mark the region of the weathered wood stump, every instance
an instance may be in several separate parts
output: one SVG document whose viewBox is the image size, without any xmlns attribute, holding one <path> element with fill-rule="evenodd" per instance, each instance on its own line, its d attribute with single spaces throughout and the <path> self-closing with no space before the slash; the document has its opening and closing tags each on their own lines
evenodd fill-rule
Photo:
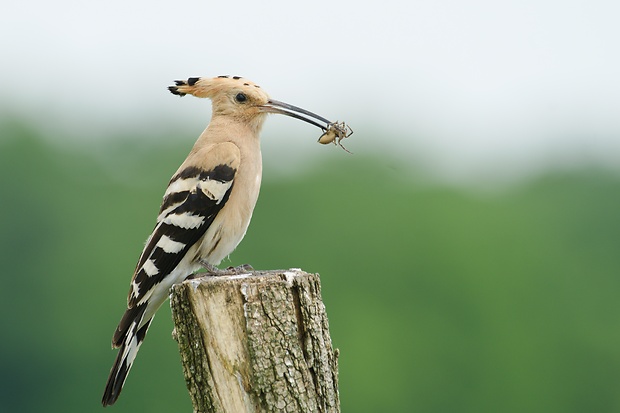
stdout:
<svg viewBox="0 0 620 413">
<path fill-rule="evenodd" d="M 321 295 L 319 274 L 309 274 L 297 269 L 282 271 L 257 271 L 235 276 L 210 276 L 189 280 L 174 286 L 171 291 L 171 305 L 175 328 L 175 338 L 178 342 L 186 381 L 195 413 L 283 412 L 339 412 L 338 373 L 338 351 L 333 350 L 329 330 L 328 321 Z"/>
</svg>

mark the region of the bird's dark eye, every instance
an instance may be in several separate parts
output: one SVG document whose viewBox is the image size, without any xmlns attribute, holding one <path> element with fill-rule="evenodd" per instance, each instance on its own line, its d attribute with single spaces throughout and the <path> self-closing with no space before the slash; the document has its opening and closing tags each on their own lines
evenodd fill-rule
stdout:
<svg viewBox="0 0 620 413">
<path fill-rule="evenodd" d="M 247 101 L 247 96 L 243 93 L 239 93 L 235 96 L 235 100 L 239 103 L 243 103 Z"/>
</svg>

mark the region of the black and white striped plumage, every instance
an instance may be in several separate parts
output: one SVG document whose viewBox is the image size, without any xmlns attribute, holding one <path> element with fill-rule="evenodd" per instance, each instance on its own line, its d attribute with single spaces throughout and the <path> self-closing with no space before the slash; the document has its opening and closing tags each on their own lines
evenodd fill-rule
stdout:
<svg viewBox="0 0 620 413">
<path fill-rule="evenodd" d="M 329 121 L 302 109 L 272 100 L 260 87 L 242 78 L 222 76 L 215 78 L 191 78 L 186 81 L 179 81 L 168 89 L 173 93 L 182 96 L 187 94 L 210 98 L 213 104 L 213 115 L 209 125 L 199 138 L 186 159 L 171 179 L 164 196 L 155 227 L 138 261 L 130 287 L 127 308 L 113 336 L 112 346 L 120 349 L 110 373 L 102 401 L 104 406 L 115 403 L 156 311 L 167 298 L 171 286 L 182 281 L 199 269 L 204 261 L 209 265 L 217 265 L 236 248 L 247 230 L 259 192 L 262 170 L 259 133 L 267 113 L 280 113 L 304 120 L 326 130 Z"/>
<path fill-rule="evenodd" d="M 231 194 L 240 159 L 239 150 L 231 143 L 220 143 L 205 153 L 208 159 L 218 159 L 214 154 L 228 152 L 229 158 L 227 162 L 207 167 L 188 166 L 178 171 L 171 180 L 163 200 L 155 229 L 149 238 L 138 262 L 132 282 L 128 300 L 128 308 L 113 336 L 113 347 L 121 347 L 105 390 L 104 404 L 111 404 L 118 396 L 137 352 L 144 338 L 155 312 L 167 297 L 170 287 L 195 272 L 200 266 L 198 259 L 205 257 L 209 263 L 218 264 L 230 251 L 218 251 L 222 235 L 222 231 L 210 231 L 209 237 L 205 237 L 218 214 L 227 203 Z M 206 255 L 202 256 L 199 251 L 206 246 Z"/>
</svg>

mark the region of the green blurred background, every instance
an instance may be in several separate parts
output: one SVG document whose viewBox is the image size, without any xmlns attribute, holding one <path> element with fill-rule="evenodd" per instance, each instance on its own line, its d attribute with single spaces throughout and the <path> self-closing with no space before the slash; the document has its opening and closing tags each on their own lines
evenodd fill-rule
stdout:
<svg viewBox="0 0 620 413">
<path fill-rule="evenodd" d="M 494 189 L 443 184 L 403 161 L 368 151 L 352 155 L 326 146 L 323 159 L 288 177 L 267 163 L 261 195 L 247 237 L 224 265 L 250 263 L 258 270 L 297 267 L 320 274 L 333 342 L 340 350 L 340 393 L 343 412 L 620 412 L 620 272 L 620 175 L 597 167 L 553 169 Z M 16 120 L 5 119 L 0 126 L 0 260 L 2 264 L 0 412 L 101 412 L 100 397 L 115 354 L 110 348 L 110 337 L 122 312 L 134 264 L 154 221 L 165 185 L 193 143 L 194 135 L 184 131 L 167 139 L 116 139 L 80 148 L 55 142 L 59 138 Z M 191 412 L 167 303 L 160 310 L 117 404 L 108 410 L 116 412 Z M 347 146 L 355 152 L 355 142 L 373 139 L 369 133 L 358 129 Z"/>
<path fill-rule="evenodd" d="M 319 130 L 301 122 L 277 116 L 269 118 L 262 133 L 265 170 L 260 199 L 245 240 L 223 265 L 250 263 L 259 270 L 298 267 L 320 274 L 334 345 L 340 349 L 340 387 L 343 413 L 406 412 L 620 412 L 620 99 L 619 2 L 607 0 L 397 1 L 314 0 L 303 4 L 285 0 L 233 2 L 121 0 L 91 1 L 7 1 L 0 15 L 0 292 L 0 412 L 101 412 L 100 399 L 115 353 L 110 348 L 111 335 L 124 309 L 130 278 L 143 244 L 152 229 L 165 186 L 208 121 L 209 103 L 190 98 L 176 99 L 164 89 L 174 80 L 195 76 L 240 75 L 258 83 L 275 98 L 350 124 L 356 133 L 344 143 L 354 154 L 315 143 Z M 157 316 L 113 412 L 191 412 L 167 303 Z"/>
</svg>

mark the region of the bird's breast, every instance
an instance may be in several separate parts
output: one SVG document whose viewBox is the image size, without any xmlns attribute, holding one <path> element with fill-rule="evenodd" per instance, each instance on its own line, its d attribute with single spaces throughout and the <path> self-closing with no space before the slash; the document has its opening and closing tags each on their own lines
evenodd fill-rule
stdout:
<svg viewBox="0 0 620 413">
<path fill-rule="evenodd" d="M 262 177 L 262 161 L 259 149 L 257 154 L 253 154 L 252 159 L 248 159 L 248 154 L 242 154 L 242 160 L 234 180 L 230 195 L 226 203 L 216 217 L 203 238 L 198 253 L 200 259 L 204 259 L 212 265 L 217 265 L 234 250 L 244 237 L 250 223 L 254 208 L 258 199 Z"/>
</svg>

